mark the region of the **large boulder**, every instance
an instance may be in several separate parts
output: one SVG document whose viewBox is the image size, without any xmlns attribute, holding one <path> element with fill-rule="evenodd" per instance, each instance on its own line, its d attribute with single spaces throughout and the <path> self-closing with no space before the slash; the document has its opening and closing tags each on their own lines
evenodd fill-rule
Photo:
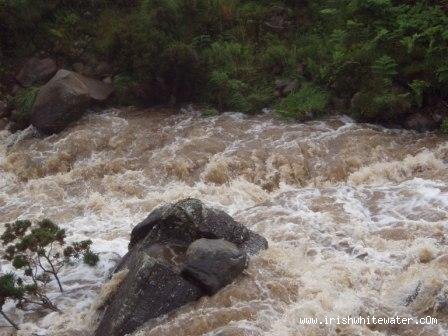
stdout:
<svg viewBox="0 0 448 336">
<path fill-rule="evenodd" d="M 113 86 L 94 79 L 89 78 L 67 70 L 59 70 L 53 78 L 45 85 L 40 89 L 32 109 L 31 116 L 31 123 L 40 131 L 45 134 L 51 134 L 60 132 L 72 122 L 80 118 L 86 109 L 94 103 L 104 101 L 113 93 Z"/>
<path fill-rule="evenodd" d="M 199 200 L 191 198 L 160 207 L 155 210 L 143 221 L 134 228 L 131 234 L 130 249 L 143 240 L 150 244 L 157 242 L 176 242 L 184 245 L 188 245 L 195 240 L 203 238 L 216 239 L 224 239 L 233 243 L 243 250 L 250 254 L 255 254 L 259 251 L 267 248 L 267 242 L 263 237 L 248 229 L 243 225 L 237 222 L 230 216 L 226 213 L 217 209 L 207 207 Z"/>
<path fill-rule="evenodd" d="M 165 314 L 205 295 L 212 295 L 236 279 L 248 265 L 248 254 L 254 254 L 267 247 L 267 241 L 261 236 L 251 231 L 222 211 L 207 207 L 198 199 L 187 199 L 176 203 L 163 206 L 155 210 L 132 231 L 128 254 L 124 257 L 115 271 L 128 270 L 127 276 L 106 308 L 96 331 L 95 336 L 121 336 L 132 332 L 145 323 L 156 323 L 155 318 Z"/>
<path fill-rule="evenodd" d="M 33 57 L 28 60 L 24 65 L 19 73 L 16 77 L 17 81 L 24 87 L 29 87 L 35 84 L 43 83 L 49 80 L 56 73 L 58 69 L 57 65 L 54 60 L 50 58 L 38 59 L 40 58 Z"/>
</svg>

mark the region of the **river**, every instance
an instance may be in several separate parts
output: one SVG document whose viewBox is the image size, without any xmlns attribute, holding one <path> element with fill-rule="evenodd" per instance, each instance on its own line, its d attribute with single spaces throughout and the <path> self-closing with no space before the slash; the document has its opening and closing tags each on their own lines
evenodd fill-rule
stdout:
<svg viewBox="0 0 448 336">
<path fill-rule="evenodd" d="M 212 297 L 204 298 L 160 319 L 157 327 L 134 333 L 139 336 L 236 336 L 421 335 L 447 335 L 448 328 L 448 139 L 439 135 L 387 129 L 378 126 L 355 123 L 345 116 L 298 124 L 278 120 L 268 113 L 254 117 L 232 112 L 205 118 L 191 108 L 175 114 L 169 110 L 110 109 L 101 113 L 91 113 L 62 133 L 45 138 L 35 137 L 31 128 L 13 135 L 6 131 L 0 132 L 0 224 L 20 218 L 38 219 L 48 217 L 66 229 L 69 240 L 92 239 L 94 251 L 100 253 L 101 260 L 97 269 L 80 264 L 65 267 L 60 274 L 67 292 L 60 296 L 55 283 L 51 284 L 50 295 L 63 312 L 46 315 L 16 311 L 10 303 L 5 308 L 21 325 L 20 335 L 89 336 L 95 328 L 95 307 L 99 306 L 101 288 L 120 256 L 126 253 L 130 230 L 158 205 L 188 197 L 199 198 L 207 204 L 225 210 L 239 221 L 267 238 L 271 248 L 253 258 L 245 275 Z M 438 319 L 438 325 L 312 325 L 303 323 L 302 317 L 343 317 L 348 316 L 432 316 Z"/>
</svg>

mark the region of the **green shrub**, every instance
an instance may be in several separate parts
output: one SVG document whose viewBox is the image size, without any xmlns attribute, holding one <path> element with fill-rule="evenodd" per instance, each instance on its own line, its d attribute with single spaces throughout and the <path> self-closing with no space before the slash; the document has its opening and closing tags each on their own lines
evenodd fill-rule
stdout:
<svg viewBox="0 0 448 336">
<path fill-rule="evenodd" d="M 275 45 L 273 46 L 269 46 L 264 52 L 261 58 L 262 66 L 263 64 L 264 69 L 276 75 L 283 73 L 288 67 L 290 63 L 290 50 L 282 45 Z"/>
<path fill-rule="evenodd" d="M 34 104 L 36 98 L 39 91 L 39 87 L 32 87 L 28 88 L 20 89 L 14 98 L 14 104 L 17 109 L 21 112 L 26 115 L 30 113 Z"/>
<path fill-rule="evenodd" d="M 399 119 L 398 115 L 411 106 L 429 111 L 431 106 L 448 100 L 448 65 L 446 56 L 448 52 L 448 14 L 440 2 L 419 0 L 413 1 L 369 0 L 326 1 L 182 0 L 58 1 L 28 0 L 12 1 L 0 0 L 0 50 L 1 78 L 8 78 L 16 67 L 16 60 L 33 55 L 40 50 L 69 63 L 91 57 L 92 62 L 106 60 L 116 69 L 117 100 L 123 104 L 169 103 L 190 102 L 213 105 L 218 108 L 252 112 L 268 105 L 287 105 L 288 101 L 300 101 L 300 94 L 280 102 L 273 97 L 275 79 L 282 78 L 310 82 L 314 88 L 322 88 L 327 98 L 341 99 L 346 107 L 355 95 L 358 100 L 346 113 L 362 117 L 369 116 L 378 120 Z M 321 95 L 314 95 L 312 101 L 324 101 Z M 25 112 L 28 99 L 22 102 Z"/>
<path fill-rule="evenodd" d="M 99 261 L 99 256 L 98 254 L 91 251 L 92 250 L 88 250 L 84 253 L 83 258 L 83 262 L 88 265 L 92 267 L 96 266 Z"/>
<path fill-rule="evenodd" d="M 409 94 L 395 91 L 379 92 L 368 91 L 363 91 L 356 94 L 355 95 L 352 100 L 352 112 L 355 116 L 368 121 L 395 121 L 407 111 L 411 106 L 409 99 Z"/>
<path fill-rule="evenodd" d="M 203 79 L 198 55 L 193 47 L 182 42 L 175 42 L 170 44 L 161 56 L 160 73 L 160 78 L 169 89 L 170 98 L 174 99 L 177 101 L 185 101 L 191 98 L 196 91 L 195 87 L 199 85 Z"/>
<path fill-rule="evenodd" d="M 292 118 L 300 120 L 304 120 L 323 113 L 328 103 L 328 93 L 311 84 L 306 83 L 296 92 L 292 93 L 282 100 L 276 107 L 277 113 L 283 117 L 288 118 Z"/>
</svg>

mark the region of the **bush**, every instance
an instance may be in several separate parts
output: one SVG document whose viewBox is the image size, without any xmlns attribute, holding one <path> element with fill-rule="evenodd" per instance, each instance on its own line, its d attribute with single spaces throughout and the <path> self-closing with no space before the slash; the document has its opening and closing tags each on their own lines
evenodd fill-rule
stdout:
<svg viewBox="0 0 448 336">
<path fill-rule="evenodd" d="M 307 83 L 302 86 L 303 87 L 296 92 L 292 93 L 282 100 L 276 107 L 276 112 L 283 117 L 288 118 L 293 118 L 299 120 L 305 120 L 317 115 L 321 115 L 324 111 L 328 103 L 328 94 L 317 87 Z"/>
<path fill-rule="evenodd" d="M 285 46 L 281 45 L 276 45 L 272 46 L 269 46 L 263 53 L 261 61 L 263 66 L 266 71 L 270 72 L 275 75 L 279 75 L 285 71 L 290 63 L 290 52 Z"/>
<path fill-rule="evenodd" d="M 373 118 L 377 120 L 400 119 L 400 115 L 418 108 L 428 111 L 448 100 L 448 64 L 446 56 L 448 52 L 448 15 L 445 7 L 434 1 L 349 0 L 343 1 L 285 1 L 185 0 L 55 1 L 31 0 L 10 1 L 0 0 L 0 58 L 2 77 L 8 77 L 16 59 L 33 55 L 40 49 L 70 63 L 80 59 L 108 60 L 116 71 L 117 99 L 122 104 L 176 103 L 189 102 L 213 105 L 218 108 L 252 112 L 267 104 L 283 106 L 296 100 L 304 107 L 299 94 L 280 102 L 273 96 L 275 79 L 291 79 L 322 90 L 327 98 L 334 98 L 351 107 L 345 112 L 355 116 Z M 309 103 L 320 107 L 324 95 L 314 94 Z M 26 110 L 28 97 L 19 104 Z M 350 104 L 355 95 L 358 104 Z"/>
</svg>

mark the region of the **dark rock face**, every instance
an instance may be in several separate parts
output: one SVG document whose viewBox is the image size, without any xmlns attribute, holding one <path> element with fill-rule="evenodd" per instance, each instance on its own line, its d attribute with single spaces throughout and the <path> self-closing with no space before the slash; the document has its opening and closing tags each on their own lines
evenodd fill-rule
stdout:
<svg viewBox="0 0 448 336">
<path fill-rule="evenodd" d="M 34 84 L 43 83 L 47 81 L 57 72 L 58 68 L 54 60 L 48 58 L 40 59 L 33 57 L 28 60 L 23 67 L 19 73 L 16 77 L 18 81 L 22 86 L 27 87 L 31 86 Z"/>
<path fill-rule="evenodd" d="M 104 101 L 110 96 L 114 88 L 110 85 L 78 74 L 67 70 L 60 70 L 50 81 L 41 88 L 32 109 L 31 122 L 38 130 L 45 134 L 51 134 L 59 132 L 69 125 L 68 124 L 80 118 L 84 112 L 92 103 Z"/>
<path fill-rule="evenodd" d="M 210 294 L 214 294 L 222 288 L 230 283 L 245 269 L 247 260 L 247 255 L 234 244 L 226 241 L 222 239 L 218 240 L 212 240 L 203 238 L 195 241 L 189 246 L 186 255 L 186 260 L 182 272 L 187 278 L 192 279 L 197 282 L 200 287 Z"/>
<path fill-rule="evenodd" d="M 124 335 L 133 331 L 149 320 L 167 313 L 189 302 L 196 300 L 203 295 L 200 289 L 184 279 L 172 269 L 168 266 L 158 261 L 147 254 L 141 254 L 130 266 L 130 272 L 120 287 L 112 303 L 108 308 L 96 332 L 96 335 L 112 336 L 115 335 Z"/>
<path fill-rule="evenodd" d="M 249 230 L 224 212 L 206 207 L 201 201 L 194 199 L 187 199 L 174 204 L 167 205 L 157 208 L 142 222 L 135 227 L 131 234 L 130 250 L 117 267 L 117 271 L 127 269 L 129 273 L 105 311 L 95 335 L 100 336 L 121 336 L 136 330 L 141 325 L 197 299 L 204 295 L 211 295 L 237 278 L 247 265 L 248 254 L 254 254 L 267 247 L 267 241 L 261 236 Z"/>
<path fill-rule="evenodd" d="M 189 244 L 195 240 L 203 238 L 216 239 L 224 239 L 236 245 L 251 254 L 256 254 L 259 250 L 267 248 L 267 243 L 264 238 L 251 231 L 224 212 L 219 210 L 206 207 L 202 202 L 196 199 L 186 199 L 172 205 L 163 206 L 155 210 L 143 221 L 134 228 L 131 234 L 130 248 L 144 239 L 150 243 L 161 242 L 179 242 L 184 245 Z"/>
</svg>

